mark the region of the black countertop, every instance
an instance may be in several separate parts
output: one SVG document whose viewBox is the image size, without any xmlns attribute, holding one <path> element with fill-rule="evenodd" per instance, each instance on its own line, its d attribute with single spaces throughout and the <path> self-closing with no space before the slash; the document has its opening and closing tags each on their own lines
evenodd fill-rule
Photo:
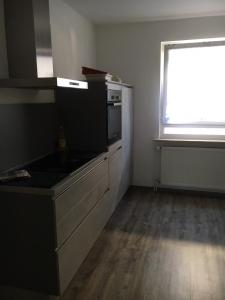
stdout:
<svg viewBox="0 0 225 300">
<path fill-rule="evenodd" d="M 57 152 L 46 156 L 30 164 L 24 166 L 23 169 L 27 170 L 31 176 L 31 178 L 11 180 L 11 181 L 0 183 L 0 185 L 9 186 L 27 187 L 42 188 L 50 188 L 57 184 L 65 178 L 70 174 L 77 170 L 90 161 L 101 154 L 99 153 L 87 153 L 69 152 L 65 152 L 61 153 Z"/>
</svg>

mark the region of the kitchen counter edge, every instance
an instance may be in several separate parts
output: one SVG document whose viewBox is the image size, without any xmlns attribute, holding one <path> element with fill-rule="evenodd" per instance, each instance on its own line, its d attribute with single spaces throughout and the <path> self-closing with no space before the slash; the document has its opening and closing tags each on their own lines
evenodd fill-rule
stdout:
<svg viewBox="0 0 225 300">
<path fill-rule="evenodd" d="M 108 157 L 108 152 L 103 152 L 82 166 L 78 169 L 71 173 L 62 180 L 57 183 L 57 184 L 50 188 L 41 188 L 31 187 L 11 186 L 1 185 L 0 188 L 0 192 L 17 193 L 21 193 L 37 195 L 43 195 L 50 196 L 56 198 L 71 186 L 71 184 L 72 184 L 78 180 L 88 172 L 90 171 L 103 160 L 107 159 Z"/>
</svg>

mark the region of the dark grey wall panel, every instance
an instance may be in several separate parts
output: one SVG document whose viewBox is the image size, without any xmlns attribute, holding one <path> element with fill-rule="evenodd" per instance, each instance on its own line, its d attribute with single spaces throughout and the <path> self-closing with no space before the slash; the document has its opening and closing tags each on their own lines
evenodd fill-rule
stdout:
<svg viewBox="0 0 225 300">
<path fill-rule="evenodd" d="M 56 139 L 56 119 L 55 104 L 42 104 L 18 104 L 0 105 L 0 172 L 26 163 L 54 150 Z"/>
<path fill-rule="evenodd" d="M 63 89 L 61 88 L 57 89 L 56 94 L 56 105 L 59 112 L 59 122 L 64 128 L 68 148 L 73 150 L 82 151 L 107 151 L 107 90 L 104 82 L 88 83 L 88 90 Z"/>
</svg>

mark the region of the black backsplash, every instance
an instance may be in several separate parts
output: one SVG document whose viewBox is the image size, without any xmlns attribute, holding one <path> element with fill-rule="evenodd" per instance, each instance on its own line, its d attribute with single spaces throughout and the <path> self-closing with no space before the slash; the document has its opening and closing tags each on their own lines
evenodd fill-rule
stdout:
<svg viewBox="0 0 225 300">
<path fill-rule="evenodd" d="M 39 103 L 37 104 L 1 104 L 0 107 L 0 172 L 22 165 L 48 153 L 54 151 L 56 141 L 57 133 L 56 108 L 54 103 Z"/>
</svg>

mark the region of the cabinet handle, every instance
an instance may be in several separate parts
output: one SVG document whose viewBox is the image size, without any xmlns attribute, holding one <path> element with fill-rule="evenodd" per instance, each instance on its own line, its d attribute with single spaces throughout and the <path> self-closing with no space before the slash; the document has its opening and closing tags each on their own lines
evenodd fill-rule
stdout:
<svg viewBox="0 0 225 300">
<path fill-rule="evenodd" d="M 117 106 L 122 106 L 122 103 L 120 102 L 118 103 L 114 103 L 115 108 Z"/>
<path fill-rule="evenodd" d="M 114 106 L 115 107 L 122 106 L 122 103 L 120 102 L 116 103 L 116 102 L 112 103 L 108 103 L 109 106 Z"/>
<path fill-rule="evenodd" d="M 79 83 L 75 82 L 71 82 L 73 81 L 69 82 L 69 85 L 78 86 L 79 86 Z"/>
</svg>

